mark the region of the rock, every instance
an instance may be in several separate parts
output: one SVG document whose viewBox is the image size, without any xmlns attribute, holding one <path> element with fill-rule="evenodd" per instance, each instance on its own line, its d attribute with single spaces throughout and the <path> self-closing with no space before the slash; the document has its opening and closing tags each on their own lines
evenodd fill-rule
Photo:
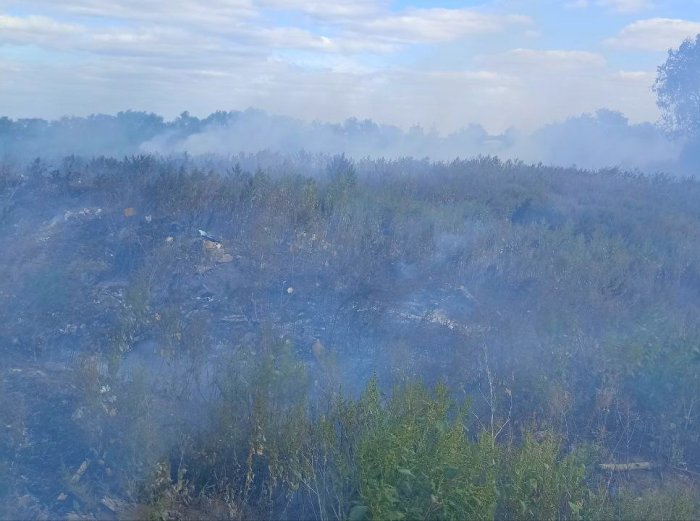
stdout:
<svg viewBox="0 0 700 521">
<path fill-rule="evenodd" d="M 229 263 L 233 261 L 234 259 L 232 255 L 227 253 L 224 253 L 216 259 L 216 262 L 221 263 Z"/>
<path fill-rule="evenodd" d="M 205 251 L 209 252 L 222 249 L 222 244 L 219 242 L 214 241 L 206 239 L 204 240 L 203 241 L 203 247 Z"/>
<path fill-rule="evenodd" d="M 202 247 L 204 252 L 210 260 L 216 263 L 231 263 L 234 259 L 233 255 L 226 252 L 222 243 L 214 240 L 204 239 L 202 242 Z"/>
<path fill-rule="evenodd" d="M 128 208 L 124 208 L 123 213 L 124 216 L 128 218 L 128 217 L 132 217 L 136 215 L 136 210 L 132 207 L 126 207 Z"/>
</svg>

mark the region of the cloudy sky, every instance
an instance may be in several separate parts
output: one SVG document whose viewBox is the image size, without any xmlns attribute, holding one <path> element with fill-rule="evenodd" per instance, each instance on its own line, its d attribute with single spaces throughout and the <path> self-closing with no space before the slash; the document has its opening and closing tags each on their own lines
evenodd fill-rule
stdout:
<svg viewBox="0 0 700 521">
<path fill-rule="evenodd" d="M 478 122 L 494 133 L 511 126 L 526 130 L 603 107 L 621 111 L 633 122 L 656 120 L 658 116 L 650 87 L 668 49 L 679 45 L 684 38 L 700 33 L 700 0 L 691 0 L 75 0 L 0 0 L 0 116 L 53 118 L 130 109 L 154 111 L 170 119 L 186 109 L 200 117 L 216 110 L 240 110 L 251 107 L 310 120 L 337 121 L 353 116 L 406 127 L 417 124 L 444 132 Z"/>
</svg>

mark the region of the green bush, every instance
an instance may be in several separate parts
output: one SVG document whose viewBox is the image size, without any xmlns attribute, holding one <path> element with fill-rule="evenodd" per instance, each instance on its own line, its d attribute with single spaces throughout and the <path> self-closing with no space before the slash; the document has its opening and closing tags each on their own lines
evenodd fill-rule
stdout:
<svg viewBox="0 0 700 521">
<path fill-rule="evenodd" d="M 376 384 L 371 384 L 365 396 L 379 413 L 374 424 L 360 442 L 358 451 L 360 486 L 362 498 L 372 518 L 378 520 L 423 519 L 489 519 L 493 517 L 496 496 L 495 483 L 494 446 L 489 442 L 472 443 L 468 440 L 462 414 L 452 415 L 447 387 L 439 385 L 433 394 L 420 384 L 409 384 L 395 390 L 393 396 L 385 408 L 380 409 Z"/>
<path fill-rule="evenodd" d="M 556 438 L 551 434 L 545 434 L 541 441 L 536 441 L 532 435 L 527 435 L 521 447 L 512 447 L 506 457 L 503 470 L 504 488 L 504 496 L 502 506 L 503 516 L 513 520 L 578 519 L 583 507 L 586 489 L 584 482 L 585 467 L 572 455 L 559 459 L 560 446 Z"/>
<path fill-rule="evenodd" d="M 620 495 L 608 501 L 605 506 L 593 519 L 616 521 L 631 521 L 644 520 L 667 521 L 686 521 L 700 518 L 700 502 L 691 487 L 676 484 L 672 486 L 666 486 L 656 490 L 648 490 L 642 494 L 634 493 L 630 490 L 623 490 Z"/>
</svg>

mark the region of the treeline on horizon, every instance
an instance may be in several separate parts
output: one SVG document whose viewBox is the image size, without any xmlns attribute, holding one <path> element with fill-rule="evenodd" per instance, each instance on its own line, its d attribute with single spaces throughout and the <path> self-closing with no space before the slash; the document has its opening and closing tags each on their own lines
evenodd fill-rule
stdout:
<svg viewBox="0 0 700 521">
<path fill-rule="evenodd" d="M 264 151 L 291 154 L 303 151 L 330 155 L 344 153 L 353 159 L 372 158 L 428 157 L 433 160 L 450 160 L 481 155 L 496 155 L 504 158 L 560 166 L 576 166 L 587 169 L 615 167 L 652 173 L 663 172 L 678 175 L 693 175 L 697 161 L 692 147 L 681 139 L 673 138 L 660 127 L 650 123 L 632 124 L 619 112 L 604 109 L 548 125 L 529 133 L 511 128 L 498 135 L 489 134 L 481 125 L 470 124 L 459 130 L 446 134 L 416 126 L 408 130 L 363 119 L 351 118 L 341 123 L 307 122 L 289 117 L 269 114 L 260 110 L 249 109 L 244 111 L 217 111 L 201 119 L 186 112 L 169 122 L 155 113 L 127 111 L 113 115 L 97 114 L 84 117 L 66 117 L 52 121 L 36 118 L 12 119 L 0 116 L 0 159 L 23 162 L 39 157 L 59 159 L 68 155 L 121 157 L 145 153 L 169 156 L 182 154 L 227 156 Z"/>
<path fill-rule="evenodd" d="M 0 283 L 0 332 L 5 367 L 39 367 L 49 379 L 28 370 L 3 376 L 0 398 L 3 426 L 0 449 L 10 465 L 0 466 L 7 510 L 27 487 L 21 477 L 40 460 L 48 512 L 102 512 L 107 503 L 123 517 L 170 519 L 206 516 L 237 519 L 690 519 L 698 516 L 696 473 L 700 471 L 700 205 L 700 183 L 690 179 L 536 166 L 486 157 L 438 163 L 425 160 L 350 160 L 341 156 L 263 154 L 234 161 L 149 156 L 41 161 L 0 168 L 0 267 L 7 276 Z M 598 465 L 642 462 L 656 469 L 639 475 L 601 470 Z M 32 442 L 25 437 L 39 419 L 56 426 Z M 149 349 L 158 363 L 124 371 Z M 31 378 L 31 393 L 20 391 L 23 377 Z M 62 450 L 61 433 L 72 433 L 69 447 Z M 73 502 L 55 503 L 62 493 Z"/>
</svg>

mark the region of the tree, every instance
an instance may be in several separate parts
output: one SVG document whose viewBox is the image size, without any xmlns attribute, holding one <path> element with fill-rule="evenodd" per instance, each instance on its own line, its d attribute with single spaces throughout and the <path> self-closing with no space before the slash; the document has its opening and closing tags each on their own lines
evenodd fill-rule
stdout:
<svg viewBox="0 0 700 521">
<path fill-rule="evenodd" d="M 694 39 L 688 39 L 681 44 L 679 48 L 669 50 L 668 57 L 665 63 L 658 67 L 658 74 L 653 89 L 657 96 L 657 104 L 663 113 L 663 120 L 667 128 L 674 133 L 685 136 L 696 142 L 700 137 L 700 34 Z"/>
</svg>

